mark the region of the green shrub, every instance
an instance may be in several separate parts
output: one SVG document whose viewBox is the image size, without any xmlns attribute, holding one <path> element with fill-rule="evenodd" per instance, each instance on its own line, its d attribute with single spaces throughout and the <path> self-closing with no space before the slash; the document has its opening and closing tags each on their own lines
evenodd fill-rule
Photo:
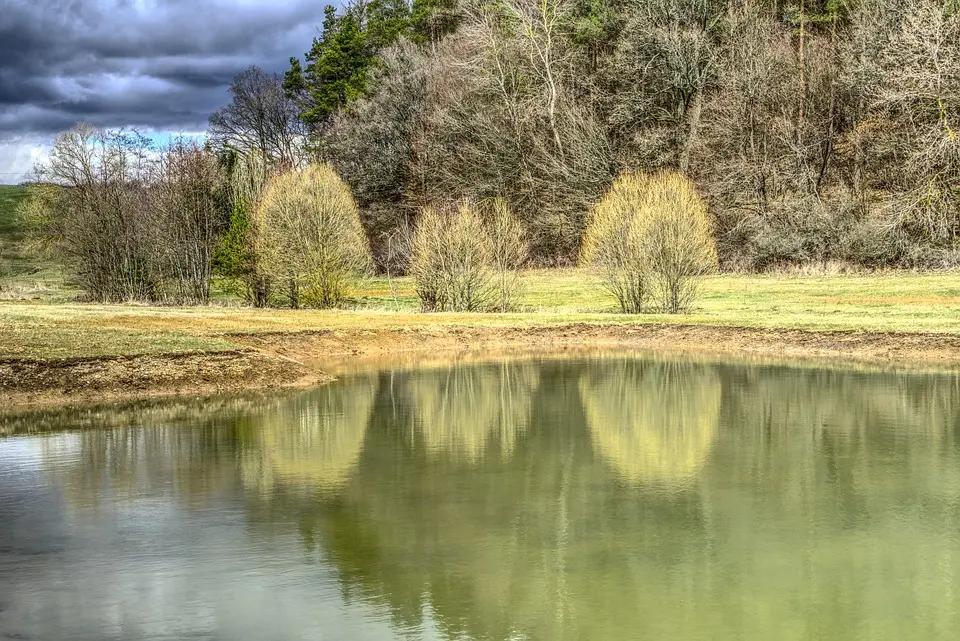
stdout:
<svg viewBox="0 0 960 641">
<path fill-rule="evenodd" d="M 254 231 L 251 221 L 267 182 L 267 167 L 261 155 L 257 153 L 233 154 L 225 159 L 230 179 L 232 207 L 227 229 L 219 240 L 214 262 L 217 273 L 225 279 L 228 289 L 256 307 L 265 307 L 270 303 L 271 281 L 259 264 L 255 246 Z"/>
</svg>

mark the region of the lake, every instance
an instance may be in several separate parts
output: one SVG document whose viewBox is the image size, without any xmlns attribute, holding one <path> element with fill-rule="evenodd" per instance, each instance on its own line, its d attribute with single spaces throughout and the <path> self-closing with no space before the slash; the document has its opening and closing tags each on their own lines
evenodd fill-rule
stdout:
<svg viewBox="0 0 960 641">
<path fill-rule="evenodd" d="M 386 368 L 350 373 L 334 384 L 311 390 L 219 399 L 166 401 L 110 408 L 53 410 L 0 418 L 0 531 L 0 639 L 483 639 L 649 639 L 846 640 L 958 639 L 960 627 L 960 376 L 946 373 L 912 373 L 659 357 L 570 355 Z"/>
</svg>

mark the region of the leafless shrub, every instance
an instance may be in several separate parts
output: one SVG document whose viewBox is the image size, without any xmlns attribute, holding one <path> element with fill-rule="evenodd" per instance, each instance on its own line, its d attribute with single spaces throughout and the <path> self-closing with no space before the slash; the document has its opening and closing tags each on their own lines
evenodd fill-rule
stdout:
<svg viewBox="0 0 960 641">
<path fill-rule="evenodd" d="M 482 218 L 477 208 L 468 201 L 456 208 L 446 209 L 426 208 L 421 212 L 413 238 L 410 272 L 416 284 L 417 293 L 424 311 L 479 311 L 488 307 L 497 294 L 490 265 L 493 257 L 493 248 L 485 230 Z"/>
<path fill-rule="evenodd" d="M 591 213 L 580 254 L 581 264 L 592 266 L 598 270 L 602 286 L 617 299 L 623 313 L 642 313 L 651 286 L 649 265 L 637 222 L 637 210 L 644 197 L 650 179 L 642 173 L 630 173 L 619 177 Z"/>
<path fill-rule="evenodd" d="M 706 204 L 699 196 L 692 181 L 684 175 L 675 173 L 663 173 L 653 176 L 649 181 L 642 204 L 635 213 L 641 227 L 640 233 L 661 308 L 670 313 L 677 313 L 687 308 L 697 296 L 702 277 L 717 270 L 717 254 Z"/>
<path fill-rule="evenodd" d="M 254 223 L 257 252 L 264 270 L 275 282 L 287 284 L 291 306 L 297 307 L 300 303 L 321 307 L 334 307 L 343 303 L 353 283 L 370 268 L 372 261 L 368 242 L 360 222 L 358 209 L 347 186 L 329 165 L 313 165 L 304 170 L 279 175 L 269 182 L 257 211 Z"/>
<path fill-rule="evenodd" d="M 620 177 L 593 211 L 581 252 L 581 262 L 598 268 L 604 288 L 616 297 L 624 313 L 640 313 L 648 296 L 654 295 L 663 311 L 677 313 L 687 308 L 697 295 L 699 284 L 703 276 L 717 268 L 717 255 L 706 206 L 688 177 L 674 173 L 663 173 L 650 176 L 633 172 Z"/>
<path fill-rule="evenodd" d="M 32 187 L 24 212 L 33 240 L 60 253 L 68 260 L 77 281 L 91 299 L 100 301 L 155 300 L 162 298 L 162 277 L 158 247 L 158 220 L 153 214 L 147 188 L 155 168 L 150 156 L 150 142 L 135 134 L 102 131 L 82 124 L 56 138 L 48 162 L 37 169 L 39 182 Z"/>
<path fill-rule="evenodd" d="M 194 142 L 181 140 L 174 142 L 161 158 L 158 179 L 151 189 L 155 209 L 154 216 L 158 217 L 158 241 L 163 273 L 178 300 L 205 303 L 209 300 L 214 255 L 220 235 L 225 227 L 224 206 L 227 194 L 227 184 L 216 158 Z"/>
<path fill-rule="evenodd" d="M 491 266 L 493 270 L 497 295 L 495 305 L 497 311 L 504 312 L 510 311 L 514 304 L 520 288 L 519 270 L 527 258 L 529 251 L 524 230 L 517 219 L 513 216 L 505 199 L 498 198 L 489 203 L 486 224 L 486 228 L 490 238 L 491 256 Z"/>
</svg>

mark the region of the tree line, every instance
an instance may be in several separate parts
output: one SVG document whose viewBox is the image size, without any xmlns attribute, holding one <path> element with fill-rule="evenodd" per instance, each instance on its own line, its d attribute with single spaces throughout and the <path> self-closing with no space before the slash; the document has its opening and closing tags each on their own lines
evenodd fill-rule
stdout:
<svg viewBox="0 0 960 641">
<path fill-rule="evenodd" d="M 282 75 L 252 67 L 234 78 L 228 103 L 212 115 L 206 142 L 175 141 L 160 151 L 136 134 L 96 130 L 82 125 L 59 136 L 25 209 L 34 237 L 70 256 L 79 283 L 96 300 L 207 301 L 215 273 L 253 304 L 338 305 L 349 292 L 351 279 L 372 270 L 413 273 L 424 309 L 509 309 L 517 286 L 510 273 L 522 264 L 596 266 L 625 311 L 640 311 L 654 297 L 659 308 L 677 312 L 694 298 L 697 277 L 714 268 L 760 270 L 790 265 L 839 261 L 865 266 L 941 267 L 956 264 L 960 216 L 960 6 L 958 0 L 580 0 L 356 0 L 340 10 L 328 6 L 313 46 Z"/>
<path fill-rule="evenodd" d="M 294 58 L 282 84 L 301 116 L 312 151 L 336 167 L 355 194 L 379 261 L 388 259 L 388 239 L 424 206 L 459 197 L 506 199 L 529 233 L 534 260 L 549 264 L 574 262 L 590 209 L 621 172 L 672 170 L 688 173 L 709 205 L 723 267 L 755 269 L 834 260 L 859 264 L 933 267 L 954 263 L 960 215 L 960 3 L 953 0 L 497 0 L 376 0 L 350 3 L 340 14 L 328 7 L 323 29 L 302 61 Z"/>
</svg>

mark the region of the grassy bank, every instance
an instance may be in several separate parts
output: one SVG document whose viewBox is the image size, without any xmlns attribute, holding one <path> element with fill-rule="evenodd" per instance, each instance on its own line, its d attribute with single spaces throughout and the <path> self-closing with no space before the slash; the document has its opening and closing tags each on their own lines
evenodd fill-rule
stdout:
<svg viewBox="0 0 960 641">
<path fill-rule="evenodd" d="M 522 273 L 523 292 L 515 314 L 421 314 L 410 278 L 368 280 L 355 294 L 347 309 L 332 311 L 246 308 L 220 290 L 217 303 L 204 307 L 155 307 L 135 305 L 98 305 L 75 302 L 80 293 L 63 282 L 63 270 L 25 247 L 13 213 L 23 188 L 0 187 L 0 396 L 34 399 L 100 399 L 131 394 L 215 391 L 322 380 L 311 362 L 330 356 L 393 354 L 404 350 L 558 348 L 610 345 L 726 353 L 742 353 L 960 365 L 960 273 L 891 272 L 865 275 L 721 275 L 708 278 L 692 311 L 682 315 L 623 315 L 589 272 L 576 269 L 532 270 Z"/>
<path fill-rule="evenodd" d="M 626 316 L 616 313 L 616 306 L 597 287 L 590 275 L 580 270 L 547 270 L 525 272 L 521 312 L 509 314 L 419 314 L 409 279 L 369 281 L 354 301 L 354 309 L 333 311 L 272 309 L 261 310 L 225 305 L 190 308 L 97 305 L 46 301 L 0 301 L 0 358 L 51 359 L 232 350 L 239 347 L 234 335 L 359 329 L 382 330 L 417 327 L 434 328 L 457 326 L 525 327 L 577 323 L 600 324 L 676 324 L 821 331 L 846 330 L 880 332 L 960 334 L 960 275 L 951 273 L 925 274 L 901 273 L 861 276 L 718 276 L 706 280 L 702 297 L 690 314 Z"/>
<path fill-rule="evenodd" d="M 524 272 L 525 291 L 520 312 L 508 314 L 424 314 L 418 312 L 409 279 L 368 281 L 349 310 L 258 310 L 226 304 L 187 308 L 89 304 L 48 300 L 0 301 L 0 393 L 5 407 L 72 402 L 98 402 L 148 396 L 213 393 L 321 382 L 331 359 L 396 358 L 400 352 L 463 350 L 506 353 L 525 349 L 553 351 L 595 347 L 668 350 L 718 354 L 866 361 L 899 365 L 960 367 L 960 289 L 956 288 L 957 275 L 897 273 L 866 276 L 719 276 L 708 279 L 696 308 L 686 315 L 621 315 L 588 274 L 577 269 Z"/>
</svg>

